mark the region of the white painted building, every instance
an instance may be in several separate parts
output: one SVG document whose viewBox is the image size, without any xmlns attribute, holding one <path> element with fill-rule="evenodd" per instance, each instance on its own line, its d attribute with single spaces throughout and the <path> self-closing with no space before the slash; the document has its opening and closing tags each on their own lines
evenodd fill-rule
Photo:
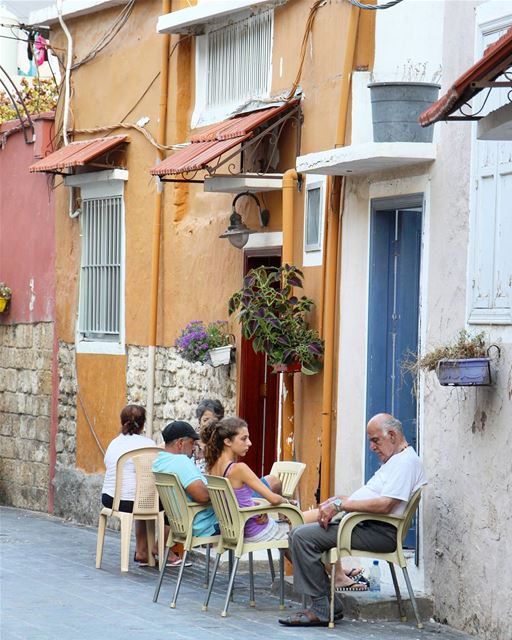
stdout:
<svg viewBox="0 0 512 640">
<path fill-rule="evenodd" d="M 352 145 L 299 157 L 296 169 L 309 174 L 346 175 L 346 180 L 340 251 L 338 418 L 336 458 L 336 485 L 339 493 L 354 490 L 372 467 L 365 448 L 364 424 L 377 409 L 394 412 L 401 420 L 424 461 L 430 482 L 423 494 L 415 551 L 409 551 L 415 587 L 433 596 L 436 617 L 483 639 L 505 640 L 511 637 L 512 562 L 505 543 L 512 537 L 511 459 L 512 439 L 512 217 L 511 200 L 512 142 L 477 140 L 477 130 L 485 128 L 485 122 L 441 122 L 436 125 L 432 142 L 373 142 L 369 82 L 403 81 L 440 82 L 440 96 L 483 54 L 486 47 L 512 26 L 512 2 L 409 0 L 377 13 L 374 73 L 355 72 L 352 81 Z M 421 374 L 416 394 L 412 396 L 400 370 L 400 360 L 408 348 L 422 352 L 453 341 L 462 328 L 473 334 L 484 332 L 487 344 L 498 344 L 502 355 L 491 362 L 493 381 L 491 386 L 441 387 L 434 373 Z M 492 89 L 482 115 L 508 102 L 508 89 Z M 484 101 L 487 88 L 472 100 L 473 110 Z"/>
</svg>

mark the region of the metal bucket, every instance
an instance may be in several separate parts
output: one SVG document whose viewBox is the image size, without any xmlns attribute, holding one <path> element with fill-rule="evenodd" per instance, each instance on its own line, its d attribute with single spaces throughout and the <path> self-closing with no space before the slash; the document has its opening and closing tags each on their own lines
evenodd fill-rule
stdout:
<svg viewBox="0 0 512 640">
<path fill-rule="evenodd" d="M 432 142 L 434 126 L 423 128 L 418 123 L 418 116 L 433 103 L 437 100 L 440 86 L 436 84 L 415 82 L 382 82 L 369 84 L 371 95 L 374 142 Z"/>
</svg>

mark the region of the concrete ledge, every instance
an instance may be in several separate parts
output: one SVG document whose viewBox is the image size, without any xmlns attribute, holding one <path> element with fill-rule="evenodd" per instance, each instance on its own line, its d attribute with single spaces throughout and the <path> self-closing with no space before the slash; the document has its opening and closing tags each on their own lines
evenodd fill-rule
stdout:
<svg viewBox="0 0 512 640">
<path fill-rule="evenodd" d="M 384 621 L 399 621 L 399 615 L 396 597 L 393 590 L 384 586 L 380 592 L 342 592 L 338 594 L 343 603 L 345 618 L 359 620 Z M 420 619 L 426 621 L 433 617 L 433 600 L 425 594 L 415 593 Z M 285 577 L 285 598 L 302 604 L 302 596 L 293 591 L 293 577 Z M 414 621 L 414 613 L 408 595 L 402 592 L 402 598 L 408 620 Z M 279 584 L 277 579 L 270 590 L 277 595 L 279 591 Z"/>
</svg>

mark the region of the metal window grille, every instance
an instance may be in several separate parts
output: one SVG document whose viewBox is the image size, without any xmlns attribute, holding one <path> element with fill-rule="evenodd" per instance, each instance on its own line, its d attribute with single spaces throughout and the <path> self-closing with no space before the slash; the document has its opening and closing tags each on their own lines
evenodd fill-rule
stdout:
<svg viewBox="0 0 512 640">
<path fill-rule="evenodd" d="M 118 341 L 120 332 L 122 225 L 122 196 L 83 199 L 81 220 L 82 228 L 82 249 L 79 316 L 79 331 L 85 340 Z"/>
<path fill-rule="evenodd" d="M 273 11 L 268 11 L 253 16 L 236 23 L 208 33 L 208 75 L 207 108 L 212 108 L 240 104 L 250 98 L 263 97 L 268 95 L 269 89 L 272 45 Z"/>
</svg>

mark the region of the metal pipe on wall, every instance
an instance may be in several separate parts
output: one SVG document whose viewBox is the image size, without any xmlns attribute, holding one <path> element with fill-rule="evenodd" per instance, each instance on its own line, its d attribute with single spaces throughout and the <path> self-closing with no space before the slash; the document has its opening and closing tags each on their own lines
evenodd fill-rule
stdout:
<svg viewBox="0 0 512 640">
<path fill-rule="evenodd" d="M 331 494 L 331 451 L 333 412 L 333 394 L 336 306 L 338 283 L 338 265 L 341 258 L 341 217 L 343 213 L 343 205 L 342 198 L 343 188 L 341 175 L 329 179 L 327 215 L 326 266 L 323 319 L 323 334 L 325 345 L 322 403 L 322 435 L 320 501 L 326 500 Z M 340 103 L 336 141 L 336 146 L 345 146 L 352 71 L 354 62 L 360 9 L 352 4 L 348 25 L 341 84 Z"/>
<path fill-rule="evenodd" d="M 161 231 L 162 205 L 163 196 L 162 185 L 156 176 L 157 185 L 154 206 L 151 264 L 150 315 L 149 322 L 147 381 L 147 397 L 146 408 L 147 414 L 146 435 L 151 438 L 153 434 L 153 422 L 156 348 L 158 317 L 158 303 Z M 170 34 L 163 34 L 162 36 L 159 111 L 159 125 L 157 141 L 162 145 L 166 145 L 167 128 L 168 93 L 169 73 Z M 171 0 L 162 0 L 162 16 L 171 12 Z M 158 150 L 157 162 L 161 162 L 164 158 L 163 152 Z"/>
<path fill-rule="evenodd" d="M 298 182 L 298 175 L 295 169 L 289 169 L 283 174 L 282 189 L 282 225 L 283 233 L 282 264 L 293 264 L 293 202 Z M 287 373 L 282 373 L 281 413 L 282 419 L 281 444 L 282 460 L 292 460 L 294 449 L 293 443 L 294 435 L 294 378 L 293 374 Z"/>
</svg>

